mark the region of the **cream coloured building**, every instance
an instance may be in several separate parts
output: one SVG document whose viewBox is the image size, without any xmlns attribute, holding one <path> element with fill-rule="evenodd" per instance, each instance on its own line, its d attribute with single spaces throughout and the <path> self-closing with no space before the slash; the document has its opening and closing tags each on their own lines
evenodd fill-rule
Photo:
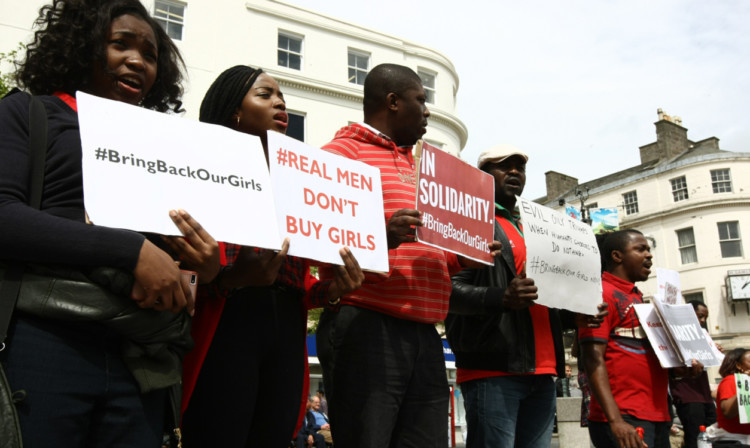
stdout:
<svg viewBox="0 0 750 448">
<path fill-rule="evenodd" d="M 640 147 L 641 164 L 580 184 L 577 179 L 551 171 L 546 173 L 547 196 L 536 201 L 560 211 L 567 203 L 580 207 L 580 197 L 575 193 L 589 194 L 585 201 L 586 208 L 617 208 L 621 228 L 637 228 L 651 241 L 654 266 L 679 271 L 682 290 L 686 300 L 698 299 L 707 304 L 710 314 L 708 324 L 711 335 L 726 347 L 750 346 L 750 304 L 737 289 L 733 297 L 727 286 L 728 275 L 750 269 L 750 247 L 746 239 L 750 236 L 750 153 L 720 150 L 718 138 L 712 137 L 697 141 L 690 141 L 680 119 L 660 112 L 656 126 L 657 141 Z M 640 286 L 646 297 L 653 296 L 656 291 L 655 271 L 647 282 Z M 750 298 L 750 284 L 745 288 Z M 750 270 L 746 281 L 750 283 Z"/>
<path fill-rule="evenodd" d="M 221 71 L 234 65 L 244 64 L 262 68 L 278 81 L 284 93 L 291 118 L 289 133 L 314 146 L 320 146 L 331 140 L 337 130 L 346 124 L 362 120 L 363 81 L 368 69 L 382 63 L 394 63 L 408 66 L 420 74 L 428 92 L 428 106 L 431 112 L 426 141 L 457 156 L 465 145 L 468 137 L 467 128 L 456 115 L 456 96 L 459 86 L 458 76 L 452 63 L 442 54 L 424 46 L 295 6 L 291 3 L 277 0 L 143 0 L 144 5 L 162 22 L 181 50 L 187 66 L 188 76 L 184 106 L 188 118 L 197 119 L 202 98 L 211 83 Z M 51 0 L 0 0 L 0 52 L 7 52 L 30 40 L 32 24 L 40 7 Z"/>
</svg>

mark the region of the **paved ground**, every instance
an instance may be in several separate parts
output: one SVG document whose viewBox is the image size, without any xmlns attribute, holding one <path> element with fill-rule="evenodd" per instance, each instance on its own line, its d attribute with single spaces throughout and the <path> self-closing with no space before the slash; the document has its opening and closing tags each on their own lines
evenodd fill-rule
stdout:
<svg viewBox="0 0 750 448">
<path fill-rule="evenodd" d="M 456 448 L 465 448 L 465 444 L 462 435 L 462 430 L 457 427 L 455 437 L 456 444 Z M 556 434 L 554 434 L 550 444 L 550 448 L 560 448 L 559 441 Z"/>
</svg>

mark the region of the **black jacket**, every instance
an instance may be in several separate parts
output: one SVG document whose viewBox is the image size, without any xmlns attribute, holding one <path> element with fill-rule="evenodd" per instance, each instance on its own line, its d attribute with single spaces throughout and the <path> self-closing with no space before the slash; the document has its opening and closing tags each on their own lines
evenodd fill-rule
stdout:
<svg viewBox="0 0 750 448">
<path fill-rule="evenodd" d="M 453 290 L 450 299 L 449 313 L 446 319 L 447 338 L 455 355 L 457 367 L 470 369 L 493 370 L 521 374 L 535 372 L 535 356 L 534 333 L 529 309 L 515 310 L 503 307 L 502 300 L 505 291 L 516 272 L 511 244 L 499 224 L 495 221 L 495 239 L 502 243 L 502 256 L 496 257 L 494 266 L 464 270 L 452 277 Z M 549 308 L 550 326 L 554 343 L 558 376 L 564 376 L 564 350 L 562 342 L 562 328 L 574 328 L 574 312 Z"/>
</svg>

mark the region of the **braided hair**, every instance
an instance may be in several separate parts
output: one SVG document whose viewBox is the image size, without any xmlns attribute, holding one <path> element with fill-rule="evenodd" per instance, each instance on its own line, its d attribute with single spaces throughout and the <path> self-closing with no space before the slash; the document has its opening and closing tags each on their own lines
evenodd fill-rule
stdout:
<svg viewBox="0 0 750 448">
<path fill-rule="evenodd" d="M 245 65 L 237 65 L 226 70 L 217 77 L 206 93 L 201 104 L 199 120 L 203 122 L 221 125 L 227 127 L 231 127 L 231 119 L 235 112 L 241 105 L 244 98 L 262 71 Z"/>
</svg>

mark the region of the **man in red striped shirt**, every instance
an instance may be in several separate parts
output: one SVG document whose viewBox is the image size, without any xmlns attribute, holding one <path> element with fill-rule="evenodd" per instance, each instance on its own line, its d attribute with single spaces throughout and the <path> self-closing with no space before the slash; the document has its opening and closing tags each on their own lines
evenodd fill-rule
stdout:
<svg viewBox="0 0 750 448">
<path fill-rule="evenodd" d="M 323 147 L 327 151 L 377 167 L 381 173 L 389 254 L 390 271 L 386 274 L 367 273 L 362 287 L 341 298 L 340 309 L 333 322 L 330 336 L 333 352 L 333 365 L 324 366 L 324 372 L 333 372 L 328 392 L 331 424 L 337 447 L 354 447 L 447 446 L 448 387 L 441 341 L 434 324 L 445 319 L 451 288 L 450 275 L 462 269 L 457 255 L 416 242 L 415 226 L 422 225 L 419 212 L 413 209 L 416 203 L 416 172 L 410 147 L 425 133 L 430 113 L 425 103 L 425 92 L 419 76 L 409 68 L 393 64 L 382 64 L 370 70 L 364 85 L 364 122 L 347 126 L 338 131 L 333 141 Z M 328 274 L 321 270 L 322 279 Z"/>
</svg>

